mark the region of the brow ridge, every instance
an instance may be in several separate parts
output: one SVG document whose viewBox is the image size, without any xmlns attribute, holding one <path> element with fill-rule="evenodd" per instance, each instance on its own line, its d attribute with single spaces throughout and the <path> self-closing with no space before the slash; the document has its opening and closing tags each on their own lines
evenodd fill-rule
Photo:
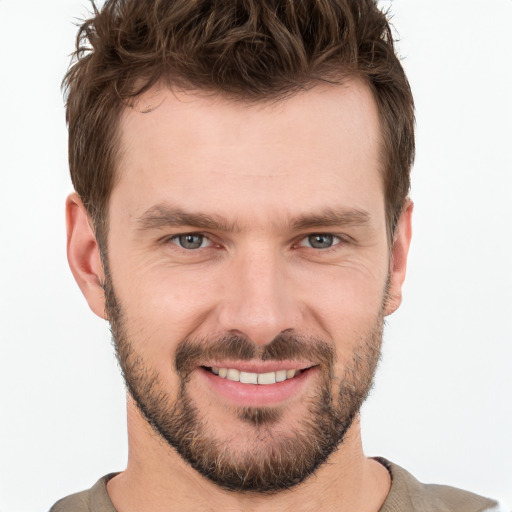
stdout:
<svg viewBox="0 0 512 512">
<path fill-rule="evenodd" d="M 241 232 L 241 227 L 237 222 L 230 221 L 220 214 L 209 214 L 188 212 L 180 208 L 166 204 L 158 204 L 151 207 L 134 220 L 138 230 L 161 229 L 167 227 L 176 227 L 189 226 L 194 228 L 230 232 Z M 307 229 L 330 227 L 366 226 L 370 221 L 370 216 L 366 211 L 358 209 L 327 209 L 318 213 L 301 215 L 289 221 L 288 226 L 297 231 Z"/>
<path fill-rule="evenodd" d="M 321 227 L 333 227 L 337 226 L 342 227 L 348 227 L 363 226 L 369 224 L 371 219 L 369 213 L 363 210 L 357 209 L 343 209 L 337 210 L 331 209 L 327 209 L 317 214 L 303 215 L 294 220 L 291 224 L 295 230 L 300 230 Z"/>
<path fill-rule="evenodd" d="M 139 217 L 135 221 L 136 225 L 139 230 L 157 229 L 168 227 L 173 227 L 188 226 L 200 229 L 204 229 L 224 231 L 238 231 L 239 229 L 235 224 L 229 221 L 224 217 L 218 214 L 212 215 L 201 213 L 197 213 L 187 212 L 183 209 L 165 204 L 158 204 L 148 209 Z"/>
</svg>

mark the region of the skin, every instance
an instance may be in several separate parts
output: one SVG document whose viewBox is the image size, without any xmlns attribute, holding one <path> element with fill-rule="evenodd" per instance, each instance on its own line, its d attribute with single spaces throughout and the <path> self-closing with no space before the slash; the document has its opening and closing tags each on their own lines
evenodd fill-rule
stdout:
<svg viewBox="0 0 512 512">
<path fill-rule="evenodd" d="M 256 344 L 265 345 L 281 332 L 290 329 L 326 340 L 336 351 L 335 377 L 340 377 L 359 337 L 382 311 L 389 316 L 400 304 L 411 232 L 412 203 L 406 202 L 390 248 L 386 232 L 385 207 L 379 147 L 379 119 L 375 101 L 366 86 L 355 79 L 343 85 L 321 85 L 280 102 L 250 105 L 217 97 L 155 89 L 145 94 L 134 108 L 125 110 L 121 124 L 122 155 L 119 175 L 109 205 L 108 258 L 113 284 L 126 316 L 126 326 L 134 347 L 157 372 L 169 394 L 175 396 L 180 382 L 172 363 L 177 344 L 188 336 L 208 336 L 231 332 L 246 336 Z M 249 511 L 268 510 L 323 510 L 377 512 L 388 494 L 391 480 L 385 468 L 362 453 L 359 417 L 354 421 L 342 445 L 315 474 L 290 491 L 266 496 L 226 492 L 196 472 L 154 432 L 128 396 L 129 459 L 127 469 L 108 483 L 108 493 L 118 511 L 209 510 Z M 71 268 L 93 312 L 105 318 L 102 265 L 91 222 L 78 196 L 72 193 L 67 202 L 68 254 Z M 195 404 L 207 417 L 213 433 L 230 439 L 237 450 L 250 449 L 250 427 L 235 417 L 233 404 L 210 389 L 197 371 L 192 373 L 190 391 Z M 204 230 L 190 225 L 152 225 L 143 221 L 156 205 L 222 218 L 226 225 Z M 318 383 L 313 374 L 282 406 L 284 412 L 274 430 L 296 428 L 305 412 L 304 398 Z M 209 241 L 196 251 L 182 249 L 174 236 L 189 233 L 204 234 Z M 318 218 L 327 211 L 365 214 L 355 223 L 338 219 L 333 225 Z M 310 247 L 308 236 L 317 233 L 335 234 L 333 247 L 325 250 Z M 389 276 L 389 300 L 383 294 Z"/>
</svg>

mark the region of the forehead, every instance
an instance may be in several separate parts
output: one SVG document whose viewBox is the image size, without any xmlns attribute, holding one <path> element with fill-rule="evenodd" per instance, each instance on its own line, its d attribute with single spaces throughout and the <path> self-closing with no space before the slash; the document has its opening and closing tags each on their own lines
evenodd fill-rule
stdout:
<svg viewBox="0 0 512 512">
<path fill-rule="evenodd" d="M 240 211 L 265 212 L 269 215 L 285 213 L 293 216 L 299 210 L 343 206 L 365 209 L 363 203 L 383 203 L 383 189 L 381 176 L 379 115 L 372 93 L 361 81 L 351 80 L 341 85 L 319 85 L 310 90 L 280 101 L 251 104 L 203 94 L 173 92 L 168 89 L 154 89 L 141 96 L 133 107 L 125 110 L 120 124 L 121 156 L 117 183 L 112 194 L 112 202 L 119 201 L 123 207 L 137 209 L 136 216 L 144 208 L 163 203 L 183 203 L 197 211 L 208 209 L 219 212 Z"/>
</svg>

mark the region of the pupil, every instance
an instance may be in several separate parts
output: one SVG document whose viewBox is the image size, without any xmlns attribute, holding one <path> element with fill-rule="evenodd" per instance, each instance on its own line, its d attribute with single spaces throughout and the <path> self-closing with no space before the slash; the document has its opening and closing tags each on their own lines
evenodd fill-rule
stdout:
<svg viewBox="0 0 512 512">
<path fill-rule="evenodd" d="M 321 249 L 324 248 L 328 248 L 332 246 L 333 240 L 333 236 L 331 235 L 327 235 L 321 234 L 319 235 L 312 235 L 309 237 L 309 241 L 312 247 Z"/>
<path fill-rule="evenodd" d="M 202 243 L 202 238 L 204 238 L 200 235 L 182 235 L 179 239 L 180 244 L 183 248 L 190 249 L 196 249 L 200 247 Z"/>
</svg>

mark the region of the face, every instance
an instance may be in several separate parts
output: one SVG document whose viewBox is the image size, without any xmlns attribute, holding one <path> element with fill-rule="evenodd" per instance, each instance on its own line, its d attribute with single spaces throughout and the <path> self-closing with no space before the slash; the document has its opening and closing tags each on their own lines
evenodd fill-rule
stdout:
<svg viewBox="0 0 512 512">
<path fill-rule="evenodd" d="M 272 492 L 301 482 L 326 460 L 342 440 L 370 389 L 380 350 L 383 317 L 394 309 L 403 277 L 392 264 L 387 240 L 377 106 L 364 84 L 354 81 L 342 86 L 321 86 L 278 103 L 252 105 L 199 95 L 152 91 L 124 115 L 121 126 L 122 154 L 118 179 L 110 200 L 107 273 L 105 281 L 108 314 L 128 389 L 147 421 L 186 461 L 208 478 L 228 489 Z"/>
</svg>

